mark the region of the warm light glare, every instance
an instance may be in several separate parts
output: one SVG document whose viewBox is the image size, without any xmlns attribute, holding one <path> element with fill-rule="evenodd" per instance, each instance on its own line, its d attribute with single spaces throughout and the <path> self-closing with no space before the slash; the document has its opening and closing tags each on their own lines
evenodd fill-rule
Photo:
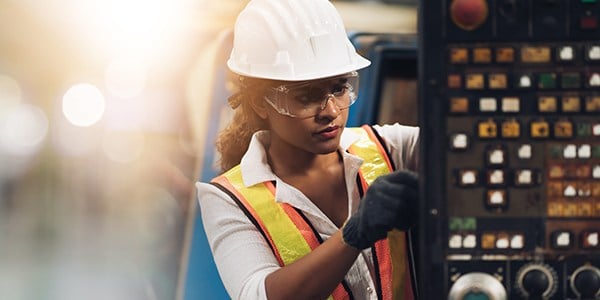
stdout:
<svg viewBox="0 0 600 300">
<path fill-rule="evenodd" d="M 11 77 L 4 75 L 0 74 L 0 117 L 9 110 L 13 108 L 16 104 L 20 103 L 22 95 L 20 86 L 16 80 Z"/>
<path fill-rule="evenodd" d="M 125 163 L 133 161 L 139 157 L 144 147 L 144 135 L 140 133 L 112 132 L 106 134 L 103 139 L 102 144 L 104 152 L 109 159 L 116 162 Z"/>
<path fill-rule="evenodd" d="M 146 79 L 146 71 L 141 61 L 134 58 L 122 58 L 113 60 L 107 67 L 105 71 L 105 77 L 106 85 L 109 91 L 116 96 L 123 98 L 131 98 L 139 95 L 145 87 Z"/>
<path fill-rule="evenodd" d="M 64 114 L 68 121 L 77 126 L 85 127 L 93 125 L 102 118 L 105 108 L 105 100 L 103 95 L 95 86 L 88 84 L 79 84 L 70 88 L 65 94 L 63 98 L 63 105 L 62 109 Z"/>
<path fill-rule="evenodd" d="M 48 131 L 48 119 L 42 110 L 35 106 L 27 104 L 19 104 L 5 114 L 0 120 L 0 150 L 18 156 L 27 156 L 32 154 L 37 150 L 44 140 Z"/>
</svg>

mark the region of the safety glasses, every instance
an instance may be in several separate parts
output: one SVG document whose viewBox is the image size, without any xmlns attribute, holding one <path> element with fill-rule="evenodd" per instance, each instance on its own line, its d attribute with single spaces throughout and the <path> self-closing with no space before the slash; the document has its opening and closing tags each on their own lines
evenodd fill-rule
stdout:
<svg viewBox="0 0 600 300">
<path fill-rule="evenodd" d="M 267 89 L 264 100 L 274 108 L 279 113 L 290 117 L 303 119 L 316 116 L 327 107 L 330 100 L 341 110 L 346 109 L 352 105 L 356 100 L 357 96 L 359 77 L 357 72 L 352 72 L 343 75 L 329 78 L 285 84 Z"/>
</svg>

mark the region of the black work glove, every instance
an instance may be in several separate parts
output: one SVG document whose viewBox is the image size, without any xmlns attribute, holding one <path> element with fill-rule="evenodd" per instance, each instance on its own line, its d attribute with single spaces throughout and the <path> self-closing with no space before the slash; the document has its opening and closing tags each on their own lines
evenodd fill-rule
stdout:
<svg viewBox="0 0 600 300">
<path fill-rule="evenodd" d="M 366 193 L 361 201 L 357 212 L 347 221 L 343 227 L 343 238 L 346 243 L 351 246 L 361 250 L 370 247 L 377 241 L 386 237 L 388 232 L 393 229 L 406 230 L 410 228 L 417 220 L 418 208 L 418 182 L 416 174 L 409 171 L 395 171 L 395 172 L 378 177 L 367 190 Z"/>
</svg>

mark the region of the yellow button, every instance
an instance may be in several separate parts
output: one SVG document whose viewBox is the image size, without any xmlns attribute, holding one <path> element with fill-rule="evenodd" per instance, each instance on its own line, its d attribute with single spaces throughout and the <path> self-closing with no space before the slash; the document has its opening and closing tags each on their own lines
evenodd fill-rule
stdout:
<svg viewBox="0 0 600 300">
<path fill-rule="evenodd" d="M 551 49 L 548 47 L 523 47 L 521 50 L 521 61 L 527 63 L 546 63 L 551 61 Z"/>
<path fill-rule="evenodd" d="M 578 204 L 578 210 L 577 214 L 580 216 L 584 216 L 588 217 L 593 216 L 594 211 L 593 208 L 593 204 L 589 202 L 585 201 Z"/>
<path fill-rule="evenodd" d="M 563 192 L 563 187 L 561 182 L 554 181 L 548 183 L 547 192 L 548 196 L 551 197 L 561 197 Z"/>
<path fill-rule="evenodd" d="M 579 112 L 580 110 L 580 98 L 577 96 L 563 96 L 562 99 L 562 111 L 565 112 Z"/>
<path fill-rule="evenodd" d="M 481 138 L 493 138 L 497 137 L 498 132 L 496 123 L 492 120 L 487 120 L 489 121 L 480 122 L 478 125 L 478 136 Z"/>
<path fill-rule="evenodd" d="M 466 77 L 466 88 L 469 89 L 483 89 L 484 87 L 484 78 L 483 74 L 467 74 Z"/>
<path fill-rule="evenodd" d="M 453 113 L 468 113 L 469 109 L 469 105 L 468 98 L 464 97 L 454 97 L 450 99 L 450 112 Z"/>
<path fill-rule="evenodd" d="M 473 50 L 473 62 L 476 63 L 491 63 L 491 49 L 489 48 L 476 48 L 474 49 Z"/>
<path fill-rule="evenodd" d="M 449 74 L 448 77 L 447 83 L 449 88 L 454 89 L 456 89 L 461 88 L 462 84 L 462 79 L 460 74 Z"/>
<path fill-rule="evenodd" d="M 483 235 L 482 233 L 482 238 L 481 245 L 483 249 L 494 249 L 495 247 L 496 241 L 496 237 L 494 233 L 484 233 Z"/>
<path fill-rule="evenodd" d="M 538 98 L 538 108 L 539 112 L 543 112 L 547 113 L 556 112 L 557 110 L 557 98 L 553 96 L 542 96 Z"/>
<path fill-rule="evenodd" d="M 496 62 L 501 63 L 510 63 L 514 62 L 514 49 L 510 47 L 501 47 L 503 48 L 498 48 L 496 51 Z"/>
<path fill-rule="evenodd" d="M 507 78 L 506 74 L 498 73 L 494 73 L 489 75 L 488 81 L 489 83 L 488 84 L 490 89 L 506 89 L 507 87 Z"/>
<path fill-rule="evenodd" d="M 549 201 L 547 205 L 547 212 L 548 216 L 553 217 L 559 217 L 563 215 L 563 211 L 564 209 L 562 203 L 554 201 Z"/>
<path fill-rule="evenodd" d="M 510 119 L 512 120 L 507 120 L 502 123 L 502 128 L 501 130 L 503 139 L 504 138 L 518 138 L 520 135 L 520 126 L 519 122 L 514 119 Z"/>
<path fill-rule="evenodd" d="M 585 109 L 588 112 L 600 112 L 600 96 L 591 96 L 586 98 Z"/>
<path fill-rule="evenodd" d="M 468 49 L 464 48 L 451 48 L 450 51 L 450 63 L 455 64 L 461 64 L 468 63 Z"/>
<path fill-rule="evenodd" d="M 557 121 L 554 125 L 554 136 L 557 138 L 569 138 L 573 137 L 574 130 L 573 129 L 573 125 L 570 121 L 566 120 L 559 120 L 561 121 Z"/>
<path fill-rule="evenodd" d="M 531 137 L 536 138 L 545 138 L 549 137 L 550 132 L 549 128 L 549 124 L 545 121 L 541 120 L 542 121 L 536 121 L 531 123 L 530 127 L 530 131 Z"/>
</svg>

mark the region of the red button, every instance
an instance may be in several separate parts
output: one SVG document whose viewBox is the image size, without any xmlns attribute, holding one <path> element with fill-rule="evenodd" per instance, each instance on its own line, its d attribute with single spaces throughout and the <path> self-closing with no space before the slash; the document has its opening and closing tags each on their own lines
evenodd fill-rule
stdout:
<svg viewBox="0 0 600 300">
<path fill-rule="evenodd" d="M 453 0 L 450 7 L 450 15 L 454 23 L 460 28 L 466 30 L 474 30 L 487 20 L 488 12 L 488 6 L 486 0 Z"/>
<path fill-rule="evenodd" d="M 587 30 L 596 29 L 598 26 L 598 21 L 596 16 L 582 16 L 580 19 L 580 25 L 581 29 Z"/>
</svg>

